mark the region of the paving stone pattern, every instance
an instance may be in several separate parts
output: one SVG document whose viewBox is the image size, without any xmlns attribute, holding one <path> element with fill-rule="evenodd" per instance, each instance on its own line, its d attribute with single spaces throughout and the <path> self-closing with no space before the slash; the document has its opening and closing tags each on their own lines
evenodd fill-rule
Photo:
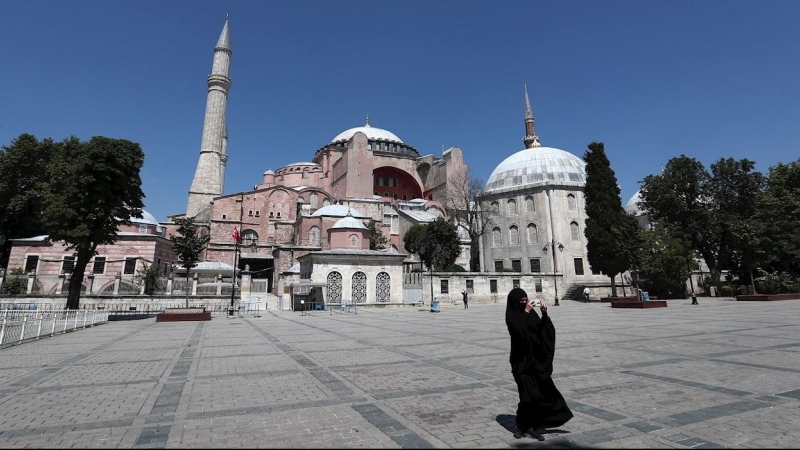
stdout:
<svg viewBox="0 0 800 450">
<path fill-rule="evenodd" d="M 155 323 L 155 319 L 115 322 L 0 350 L 0 448 L 14 448 L 636 448 L 791 448 L 800 440 L 800 301 L 756 303 L 702 297 L 696 307 L 684 300 L 673 300 L 663 309 L 613 309 L 607 304 L 565 301 L 550 310 L 558 335 L 553 378 L 576 416 L 565 427 L 547 432 L 545 442 L 512 438 L 517 393 L 508 362 L 508 337 L 504 322 L 505 304 L 471 303 L 469 310 L 442 304 L 437 315 L 418 307 L 359 310 L 357 315 L 271 311 L 258 318 L 216 317 L 210 322 Z"/>
</svg>

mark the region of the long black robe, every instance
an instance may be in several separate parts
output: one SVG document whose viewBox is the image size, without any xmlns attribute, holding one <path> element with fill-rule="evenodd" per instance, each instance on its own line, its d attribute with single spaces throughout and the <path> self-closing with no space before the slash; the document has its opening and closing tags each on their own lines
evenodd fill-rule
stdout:
<svg viewBox="0 0 800 450">
<path fill-rule="evenodd" d="M 556 337 L 554 325 L 548 315 L 543 312 L 541 319 L 534 309 L 527 313 L 522 299 L 528 296 L 521 288 L 514 288 L 509 294 L 507 303 L 506 320 L 511 342 L 510 361 L 513 375 L 518 388 L 519 398 L 516 420 L 517 427 L 523 431 L 529 428 L 553 428 L 561 426 L 574 416 L 551 379 Z"/>
</svg>

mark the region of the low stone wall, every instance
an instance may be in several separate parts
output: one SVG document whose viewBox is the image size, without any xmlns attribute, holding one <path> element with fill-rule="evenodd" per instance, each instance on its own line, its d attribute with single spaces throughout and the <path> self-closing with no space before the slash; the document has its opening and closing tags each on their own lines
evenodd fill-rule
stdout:
<svg viewBox="0 0 800 450">
<path fill-rule="evenodd" d="M 631 301 L 627 300 L 621 301 L 611 301 L 611 308 L 624 308 L 641 309 L 645 309 L 667 307 L 667 302 L 662 300 L 639 301 L 635 300 Z"/>
<path fill-rule="evenodd" d="M 791 300 L 800 299 L 800 293 L 787 293 L 785 294 L 764 294 L 744 295 L 740 295 L 735 297 L 737 301 L 770 301 L 787 300 Z"/>
<path fill-rule="evenodd" d="M 601 302 L 606 303 L 610 303 L 614 301 L 639 301 L 638 297 L 632 296 L 634 297 L 604 297 L 600 299 Z"/>
</svg>

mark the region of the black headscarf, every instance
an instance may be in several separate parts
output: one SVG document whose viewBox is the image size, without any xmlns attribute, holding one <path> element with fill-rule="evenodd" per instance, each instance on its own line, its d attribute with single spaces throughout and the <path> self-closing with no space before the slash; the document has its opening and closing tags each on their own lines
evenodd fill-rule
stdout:
<svg viewBox="0 0 800 450">
<path fill-rule="evenodd" d="M 555 329 L 548 315 L 544 312 L 540 318 L 535 308 L 526 313 L 524 300 L 528 294 L 520 288 L 514 288 L 509 292 L 506 313 L 506 322 L 511 340 L 510 363 L 514 373 L 534 373 L 541 378 L 549 378 L 552 374 L 552 364 L 555 346 Z"/>
</svg>

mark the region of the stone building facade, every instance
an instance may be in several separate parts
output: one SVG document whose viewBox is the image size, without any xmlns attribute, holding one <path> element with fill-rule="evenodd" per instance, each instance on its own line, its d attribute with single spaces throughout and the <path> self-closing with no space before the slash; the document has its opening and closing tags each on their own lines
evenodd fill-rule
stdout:
<svg viewBox="0 0 800 450">
<path fill-rule="evenodd" d="M 342 131 L 310 155 L 310 160 L 293 163 L 274 170 L 267 170 L 255 179 L 253 190 L 222 195 L 225 167 L 228 159 L 226 109 L 231 51 L 227 20 L 215 49 L 212 73 L 208 78 L 209 90 L 199 161 L 190 190 L 186 213 L 173 215 L 163 225 L 169 235 L 175 231 L 174 218 L 186 216 L 194 217 L 212 238 L 202 258 L 232 264 L 235 258 L 239 269 L 249 266 L 253 279 L 268 279 L 268 291 L 278 295 L 278 279 L 305 255 L 331 249 L 327 231 L 350 208 L 354 216 L 366 223 L 372 220 L 388 240 L 386 252 L 402 253 L 401 210 L 411 205 L 422 208 L 430 216 L 445 215 L 444 200 L 449 187 L 456 179 L 453 175 L 467 170 L 461 148 L 453 147 L 443 152 L 441 156 L 423 155 L 392 132 L 370 125 L 368 116 L 365 125 Z M 232 236 L 234 228 L 238 228 L 243 241 L 237 256 Z"/>
<path fill-rule="evenodd" d="M 171 242 L 164 236 L 164 230 L 152 215 L 143 210 L 143 218 L 131 218 L 132 224 L 119 226 L 117 243 L 110 245 L 98 245 L 95 256 L 87 264 L 83 285 L 86 292 L 96 294 L 112 292 L 115 282 L 119 277 L 118 289 L 127 292 L 139 292 L 140 288 L 136 278 L 141 269 L 152 264 L 159 266 L 163 275 L 171 274 L 172 266 L 178 259 L 174 253 Z M 60 241 L 52 242 L 46 235 L 22 239 L 13 239 L 8 269 L 23 268 L 26 274 L 35 274 L 35 283 L 34 292 L 42 294 L 60 294 L 74 266 L 75 260 L 75 251 L 67 249 L 66 244 Z"/>
<path fill-rule="evenodd" d="M 526 147 L 503 160 L 494 170 L 487 181 L 484 198 L 492 210 L 493 223 L 490 231 L 483 236 L 482 243 L 483 272 L 512 272 L 535 275 L 530 279 L 557 280 L 552 292 L 545 297 L 563 295 L 574 285 L 602 285 L 608 282 L 608 277 L 593 274 L 588 261 L 584 230 L 586 218 L 584 199 L 585 163 L 575 155 L 560 149 L 541 146 L 536 130 L 526 87 L 525 94 L 525 120 L 526 134 L 523 140 Z"/>
</svg>

